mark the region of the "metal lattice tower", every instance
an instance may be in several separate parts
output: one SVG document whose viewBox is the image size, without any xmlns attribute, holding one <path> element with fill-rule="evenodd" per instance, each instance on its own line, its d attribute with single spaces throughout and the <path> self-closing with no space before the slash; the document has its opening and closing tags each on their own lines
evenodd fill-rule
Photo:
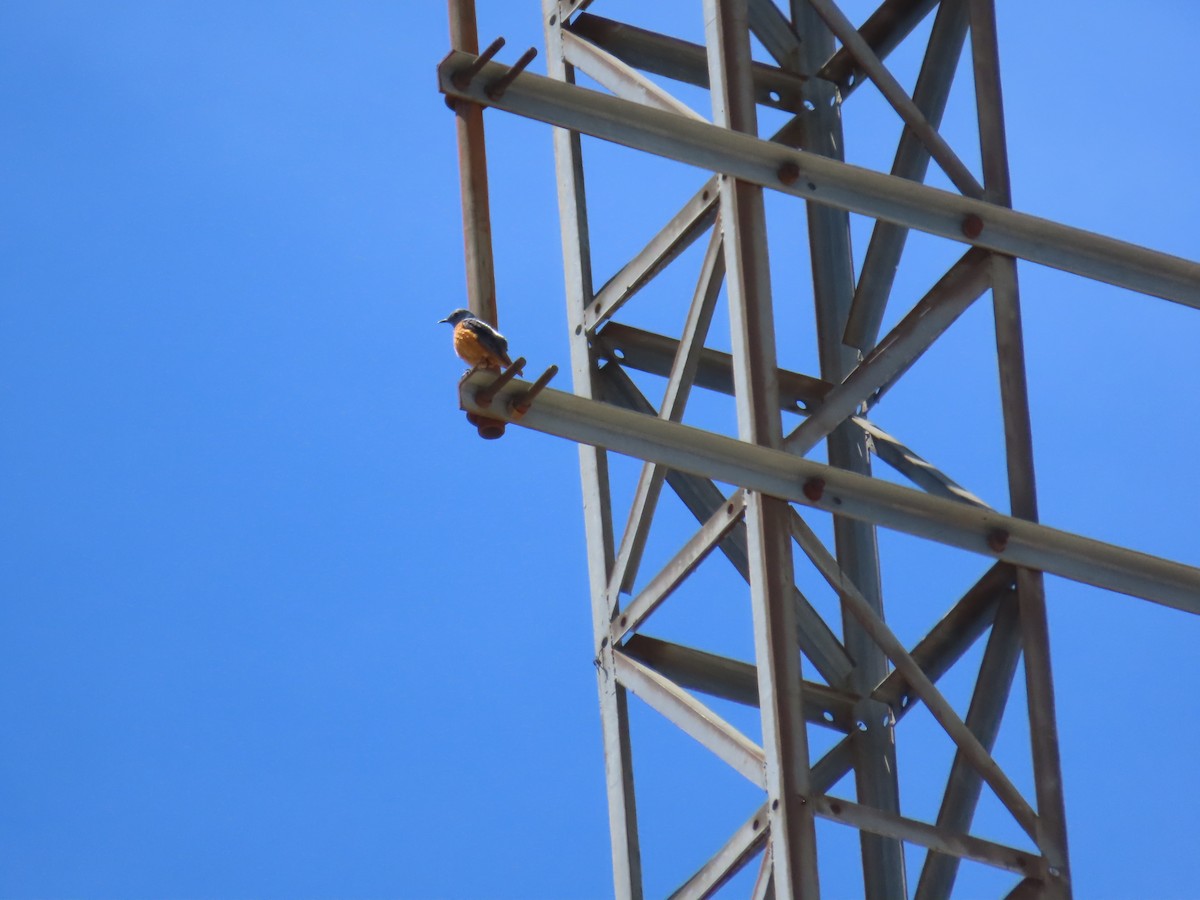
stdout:
<svg viewBox="0 0 1200 900">
<path fill-rule="evenodd" d="M 993 0 L 887 0 L 857 29 L 832 0 L 700 0 L 706 28 L 703 46 L 602 18 L 603 2 L 543 0 L 548 78 L 490 61 L 498 47 L 479 55 L 471 0 L 451 0 L 452 52 L 439 67 L 440 86 L 458 112 L 470 301 L 478 315 L 496 321 L 481 112 L 487 106 L 554 125 L 574 393 L 540 389 L 515 379 L 475 372 L 461 383 L 462 407 L 481 419 L 517 423 L 579 442 L 616 896 L 643 896 L 627 699 L 631 692 L 760 789 L 763 802 L 674 896 L 707 897 L 747 864 L 759 866 L 754 897 L 817 897 L 821 886 L 815 822 L 825 818 L 859 830 L 865 891 L 869 897 L 949 897 L 962 858 L 1010 871 L 1014 897 L 1072 895 L 1043 582 L 1043 571 L 1200 614 L 1200 570 L 1039 525 L 1016 261 L 1026 260 L 1193 307 L 1200 306 L 1200 265 L 1015 211 L 1011 200 Z M 871 421 L 871 407 L 971 305 L 988 293 L 993 304 L 1010 511 L 990 508 Z M 602 286 L 593 282 L 581 134 L 712 172 L 650 242 Z M 885 623 L 876 530 L 881 526 L 984 556 L 978 579 L 914 646 L 906 646 Z M 643 634 L 643 624 L 717 550 L 748 583 L 754 642 L 754 662 L 729 659 Z M 764 193 L 792 196 L 806 214 L 820 371 L 806 374 L 779 368 L 775 322 L 783 301 L 772 293 Z M 907 713 L 925 707 L 955 745 L 955 756 L 935 822 L 901 814 L 895 743 Z M 890 173 L 869 171 L 842 160 L 842 107 L 868 78 L 905 124 Z M 653 334 L 620 322 L 625 305 L 693 244 L 706 247 L 684 327 L 678 335 Z M 886 335 L 879 334 L 910 229 L 955 242 L 962 254 Z M 1023 669 L 1034 796 L 1022 791 L 991 755 L 1017 669 Z M 937 131 L 963 54 L 968 53 L 978 119 L 981 181 Z M 638 573 L 663 486 L 677 494 L 699 523 L 660 572 Z M 981 791 L 990 790 L 1037 850 L 1023 850 L 970 834 Z M 736 435 L 683 425 L 683 410 L 694 388 L 736 397 Z M 615 529 L 607 460 L 610 450 L 644 460 L 624 531 Z M 969 707 L 961 717 L 936 683 L 978 641 L 986 642 Z M 910 95 L 883 62 L 928 17 L 933 17 L 918 79 Z M 842 622 L 825 621 L 796 586 L 796 548 L 840 597 Z M 763 740 L 756 742 L 712 711 L 699 694 L 750 705 L 758 710 Z M 649 76 L 709 89 L 712 118 L 701 117 Z M 722 288 L 728 303 L 731 354 L 704 346 Z M 850 213 L 875 220 L 861 268 L 850 253 Z M 662 404 L 650 402 L 628 372 L 641 370 L 667 378 Z M 784 110 L 790 118 L 773 136 L 760 133 L 758 108 Z M 840 737 L 823 756 L 809 752 L 812 728 L 833 729 Z M 872 476 L 871 454 L 913 483 L 910 488 Z M 920 873 L 905 871 L 904 842 L 929 849 Z M 809 522 L 814 510 L 832 517 L 832 541 L 823 540 Z M 924 184 L 931 160 L 956 189 L 948 192 Z M 854 798 L 828 793 L 849 772 Z M 607 92 L 576 86 L 575 72 L 584 73 Z M 752 35 L 774 60 L 752 59 Z M 805 456 L 824 443 L 827 464 Z"/>
</svg>

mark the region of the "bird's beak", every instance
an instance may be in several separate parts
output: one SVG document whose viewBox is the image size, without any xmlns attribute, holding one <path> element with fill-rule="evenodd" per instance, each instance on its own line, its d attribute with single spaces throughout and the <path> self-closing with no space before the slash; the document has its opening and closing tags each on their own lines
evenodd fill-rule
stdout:
<svg viewBox="0 0 1200 900">
<path fill-rule="evenodd" d="M 439 325 L 441 323 L 446 323 L 449 321 L 449 317 L 448 317 L 438 320 Z"/>
</svg>

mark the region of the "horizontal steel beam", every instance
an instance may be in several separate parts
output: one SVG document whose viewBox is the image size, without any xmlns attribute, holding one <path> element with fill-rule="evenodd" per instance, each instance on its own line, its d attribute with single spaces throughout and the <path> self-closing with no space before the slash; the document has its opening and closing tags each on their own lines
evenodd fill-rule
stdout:
<svg viewBox="0 0 1200 900">
<path fill-rule="evenodd" d="M 811 799 L 818 816 L 869 832 L 883 835 L 930 848 L 949 855 L 977 861 L 1028 876 L 1040 874 L 1044 868 L 1043 858 L 1028 852 L 964 834 L 839 798 L 824 796 Z"/>
<path fill-rule="evenodd" d="M 586 13 L 567 26 L 569 31 L 604 49 L 625 63 L 641 70 L 705 88 L 709 87 L 707 52 L 704 46 Z M 778 68 L 756 62 L 751 67 L 756 103 L 796 112 L 802 106 L 804 78 Z"/>
<path fill-rule="evenodd" d="M 440 88 L 447 95 L 497 108 L 767 187 L 778 191 L 977 246 L 1200 308 L 1200 264 L 996 205 L 830 159 L 541 76 L 526 71 L 517 76 L 497 100 L 488 96 L 487 87 L 509 73 L 508 67 L 489 61 L 464 89 L 454 85 L 454 76 L 477 62 L 472 54 L 451 52 L 439 67 Z"/>
<path fill-rule="evenodd" d="M 623 652 L 649 666 L 680 686 L 744 705 L 758 707 L 757 667 L 751 664 L 639 634 L 631 635 L 621 648 Z M 804 716 L 809 722 L 843 732 L 849 732 L 856 729 L 855 706 L 860 698 L 850 693 L 816 682 L 804 680 L 802 697 Z"/>
<path fill-rule="evenodd" d="M 1193 613 L 1200 613 L 1200 569 L 867 477 L 725 436 L 549 389 L 543 391 L 524 416 L 510 411 L 531 385 L 513 378 L 486 407 L 475 401 L 476 392 L 494 381 L 495 375 L 477 371 L 460 382 L 461 408 L 485 417 L 499 418 L 577 442 L 599 447 L 830 512 L 934 540 L 1018 565 L 1150 600 Z"/>
</svg>

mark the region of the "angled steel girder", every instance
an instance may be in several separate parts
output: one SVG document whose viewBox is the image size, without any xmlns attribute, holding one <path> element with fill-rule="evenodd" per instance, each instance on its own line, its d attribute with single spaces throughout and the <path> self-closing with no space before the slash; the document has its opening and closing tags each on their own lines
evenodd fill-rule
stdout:
<svg viewBox="0 0 1200 900">
<path fill-rule="evenodd" d="M 801 505 L 868 522 L 1025 567 L 1151 601 L 1200 615 L 1200 569 L 993 511 L 845 471 L 781 451 L 549 389 L 542 392 L 526 414 L 508 409 L 531 387 L 528 382 L 512 379 L 486 407 L 475 402 L 475 393 L 495 379 L 487 373 L 474 373 L 464 380 L 460 394 L 463 409 L 571 440 L 757 491 Z"/>
<path fill-rule="evenodd" d="M 929 850 L 916 890 L 919 898 L 949 897 L 962 858 L 1015 873 L 1014 896 L 1070 897 L 1071 889 L 1042 573 L 1047 572 L 1200 614 L 1200 570 L 1038 524 L 1015 257 L 1200 308 L 1200 265 L 1011 210 L 993 0 L 888 0 L 857 30 L 831 0 L 692 0 L 705 14 L 704 46 L 584 13 L 591 0 L 543 0 L 549 78 L 477 58 L 472 29 L 457 23 L 455 48 L 438 69 L 441 87 L 467 121 L 486 105 L 556 125 L 554 135 L 574 392 L 540 391 L 515 378 L 491 390 L 495 375 L 473 372 L 460 385 L 461 406 L 473 415 L 522 425 L 579 443 L 616 895 L 638 899 L 643 889 L 627 703 L 631 692 L 765 792 L 766 800 L 672 896 L 707 897 L 757 858 L 753 897 L 816 897 L 821 885 L 814 819 L 837 821 L 860 831 L 864 889 L 869 897 L 907 897 L 903 842 Z M 992 509 L 865 417 L 872 405 L 968 306 L 990 290 L 994 310 L 1012 516 Z M 714 173 L 649 243 L 600 288 L 593 283 L 580 134 L 613 141 Z M 914 648 L 907 650 L 884 620 L 874 528 L 892 528 L 998 560 Z M 821 377 L 777 368 L 763 189 L 787 193 L 806 202 Z M 717 548 L 748 582 L 755 639 L 753 665 L 648 636 L 643 628 Z M 900 814 L 896 777 L 896 726 L 916 705 L 925 705 L 957 748 L 936 823 L 920 822 Z M 840 103 L 869 78 L 905 124 L 890 175 L 850 166 L 841 157 Z M 617 320 L 641 289 L 706 234 L 708 244 L 686 320 L 678 336 L 652 335 Z M 967 245 L 962 256 L 887 336 L 876 339 L 907 230 L 914 228 Z M 1036 797 L 1024 797 L 990 755 L 1018 664 L 1023 659 Z M 963 45 L 971 47 L 983 169 L 973 174 L 937 130 Z M 659 572 L 639 575 L 639 564 L 663 484 L 677 491 L 700 524 Z M 473 192 L 467 247 L 475 293 L 484 293 L 490 252 L 479 126 L 464 165 L 463 193 Z M 987 783 L 1037 849 L 1032 853 L 969 834 L 982 784 Z M 737 397 L 738 438 L 680 424 L 690 395 L 697 386 Z M 798 591 L 792 571 L 794 543 L 843 601 L 840 638 Z M 910 96 L 888 71 L 884 59 L 936 7 L 937 13 L 917 85 Z M 970 708 L 961 719 L 935 683 L 985 633 L 989 635 Z M 623 536 L 614 536 L 607 455 L 612 450 L 644 461 Z M 761 747 L 691 693 L 704 693 L 758 708 L 764 733 Z M 712 124 L 644 73 L 699 85 L 712 91 Z M 863 269 L 855 273 L 846 213 L 863 213 L 878 220 Z M 727 289 L 733 353 L 721 354 L 704 345 L 722 285 Z M 757 137 L 756 105 L 790 111 L 794 117 L 769 141 Z M 661 406 L 647 402 L 624 369 L 657 373 L 667 380 Z M 827 550 L 802 516 L 806 506 L 833 514 L 835 546 Z M 906 488 L 870 477 L 871 450 L 924 490 Z M 838 731 L 838 742 L 820 759 L 808 758 L 808 728 Z M 930 160 L 943 168 L 962 196 L 921 185 Z M 826 793 L 853 770 L 854 800 Z M 593 77 L 610 95 L 575 86 L 575 69 Z M 829 466 L 802 457 L 824 439 Z M 750 59 L 752 33 L 775 63 Z M 782 431 L 782 411 L 806 417 L 791 433 Z M 802 655 L 826 684 L 801 677 Z M 451 0 L 452 15 L 463 16 L 470 0 Z"/>
<path fill-rule="evenodd" d="M 1134 290 L 1200 309 L 1200 264 L 1027 214 L 980 199 L 965 197 L 890 175 L 878 173 L 555 80 L 523 72 L 498 100 L 489 99 L 485 86 L 505 76 L 509 67 L 488 62 L 466 89 L 455 88 L 451 77 L 476 60 L 471 54 L 451 53 L 439 67 L 440 87 L 449 96 L 494 107 L 706 169 L 786 193 Z"/>
</svg>

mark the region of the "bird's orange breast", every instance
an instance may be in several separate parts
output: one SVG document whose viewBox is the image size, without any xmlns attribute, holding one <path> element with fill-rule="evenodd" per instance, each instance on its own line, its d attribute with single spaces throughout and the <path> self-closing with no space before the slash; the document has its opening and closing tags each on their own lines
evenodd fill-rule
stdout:
<svg viewBox="0 0 1200 900">
<path fill-rule="evenodd" d="M 471 365 L 500 370 L 503 362 L 482 345 L 474 332 L 460 323 L 454 327 L 454 349 L 458 356 Z"/>
</svg>

